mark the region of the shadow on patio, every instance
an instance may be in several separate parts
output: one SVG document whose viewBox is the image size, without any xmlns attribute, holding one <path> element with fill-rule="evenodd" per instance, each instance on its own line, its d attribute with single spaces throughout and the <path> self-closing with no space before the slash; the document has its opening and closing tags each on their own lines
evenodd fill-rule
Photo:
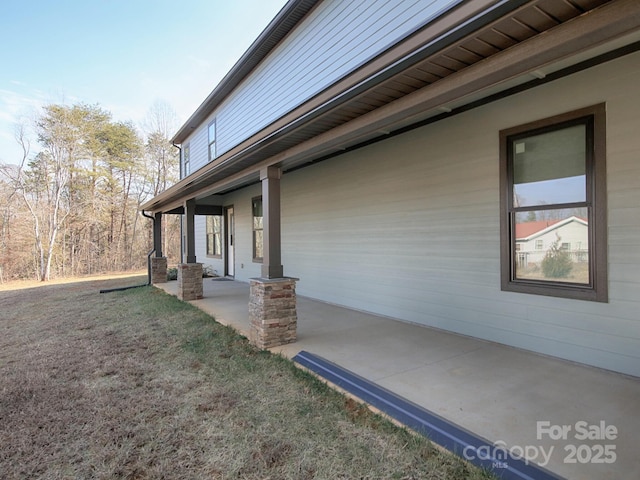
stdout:
<svg viewBox="0 0 640 480">
<path fill-rule="evenodd" d="M 640 461 L 637 454 L 640 428 L 640 379 L 556 359 L 497 344 L 344 308 L 298 296 L 298 342 L 271 350 L 291 358 L 303 350 L 322 357 L 403 397 L 492 443 L 503 442 L 516 454 L 522 451 L 532 460 L 554 473 L 569 478 L 591 479 L 612 478 L 640 479 Z M 204 279 L 204 299 L 190 302 L 215 317 L 220 323 L 231 326 L 248 337 L 249 324 L 248 311 L 249 285 L 227 279 Z M 178 289 L 175 281 L 157 286 L 174 295 Z M 564 438 L 557 438 L 554 426 L 570 426 Z M 609 428 L 608 438 L 597 437 L 604 422 Z M 582 430 L 589 430 L 589 438 L 583 439 Z M 612 434 L 611 427 L 617 428 L 617 434 Z"/>
</svg>

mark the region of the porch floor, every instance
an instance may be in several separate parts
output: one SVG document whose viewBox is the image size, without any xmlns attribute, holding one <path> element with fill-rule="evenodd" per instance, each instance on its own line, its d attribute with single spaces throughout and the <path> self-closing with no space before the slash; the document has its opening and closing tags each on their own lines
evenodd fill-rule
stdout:
<svg viewBox="0 0 640 480">
<path fill-rule="evenodd" d="M 518 349 L 357 311 L 298 296 L 298 342 L 271 350 L 291 358 L 302 350 L 321 356 L 407 399 L 493 443 L 504 442 L 515 454 L 525 449 L 532 461 L 563 477 L 585 479 L 640 479 L 640 457 L 637 452 L 640 439 L 640 379 L 540 355 Z M 249 284 L 223 279 L 204 279 L 204 298 L 191 303 L 247 336 L 249 327 L 248 310 Z M 584 440 L 576 428 L 576 422 L 585 422 L 591 432 L 604 423 L 617 429 L 617 438 Z M 545 421 L 551 426 L 571 426 L 565 438 L 553 439 L 546 433 L 537 439 L 537 423 Z M 156 285 L 171 294 L 177 294 L 177 282 Z M 612 450 L 615 454 L 614 463 L 595 463 L 606 459 Z M 602 447 L 612 445 L 604 456 Z M 549 460 L 545 465 L 542 450 Z"/>
</svg>

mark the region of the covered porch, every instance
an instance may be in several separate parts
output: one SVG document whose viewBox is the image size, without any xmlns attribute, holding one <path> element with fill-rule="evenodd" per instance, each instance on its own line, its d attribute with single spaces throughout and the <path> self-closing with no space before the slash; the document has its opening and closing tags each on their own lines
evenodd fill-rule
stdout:
<svg viewBox="0 0 640 480">
<path fill-rule="evenodd" d="M 310 352 L 338 365 L 483 438 L 491 445 L 505 446 L 516 455 L 522 453 L 554 474 L 562 477 L 587 479 L 640 477 L 640 463 L 637 456 L 637 440 L 640 429 L 640 382 L 636 378 L 540 355 L 493 343 L 344 308 L 298 296 L 298 342 L 270 349 L 291 358 L 301 351 Z M 192 301 L 194 305 L 248 337 L 250 327 L 248 308 L 249 285 L 222 277 L 203 280 L 204 298 Z M 177 294 L 177 282 L 157 284 L 169 294 Z M 505 476 L 505 478 L 532 478 L 521 476 Z"/>
</svg>

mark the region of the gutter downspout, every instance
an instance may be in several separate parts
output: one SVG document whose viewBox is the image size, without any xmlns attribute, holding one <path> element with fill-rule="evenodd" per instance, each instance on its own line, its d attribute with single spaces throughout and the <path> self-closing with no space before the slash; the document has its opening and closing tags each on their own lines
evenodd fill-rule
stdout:
<svg viewBox="0 0 640 480">
<path fill-rule="evenodd" d="M 176 142 L 172 142 L 172 146 L 178 149 L 179 151 L 179 176 L 181 180 L 184 176 L 183 175 L 182 154 L 182 149 L 180 145 L 175 143 Z"/>
<path fill-rule="evenodd" d="M 149 286 L 152 284 L 151 279 L 151 257 L 156 251 L 156 246 L 154 243 L 152 250 L 149 251 L 147 255 L 147 284 L 136 285 L 124 287 L 120 287 L 109 289 L 104 289 L 100 290 L 100 293 L 107 293 L 116 291 L 120 291 L 147 286 Z M 141 212 L 143 216 L 152 220 L 154 225 L 154 231 L 155 229 L 155 217 L 146 214 L 143 209 Z"/>
<path fill-rule="evenodd" d="M 152 285 L 151 260 L 151 256 L 156 252 L 158 247 L 156 245 L 154 240 L 153 248 L 148 252 L 147 257 L 147 264 L 148 276 L 147 285 Z M 153 231 L 155 232 L 155 228 L 156 220 L 154 216 L 148 215 L 143 209 L 141 212 L 143 216 L 152 220 L 153 222 Z M 154 239 L 155 241 L 155 234 L 154 235 Z"/>
</svg>

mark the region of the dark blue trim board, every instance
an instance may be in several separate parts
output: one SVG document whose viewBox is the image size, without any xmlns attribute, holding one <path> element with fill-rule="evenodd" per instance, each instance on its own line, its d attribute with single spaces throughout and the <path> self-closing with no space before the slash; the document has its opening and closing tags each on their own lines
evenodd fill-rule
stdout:
<svg viewBox="0 0 640 480">
<path fill-rule="evenodd" d="M 401 397 L 321 357 L 302 350 L 292 359 L 297 363 L 355 396 L 415 431 L 424 435 L 434 442 L 478 466 L 491 471 L 499 478 L 507 480 L 557 480 L 563 478 L 537 465 L 531 464 L 513 456 L 506 448 L 499 448 L 488 441 Z"/>
</svg>

